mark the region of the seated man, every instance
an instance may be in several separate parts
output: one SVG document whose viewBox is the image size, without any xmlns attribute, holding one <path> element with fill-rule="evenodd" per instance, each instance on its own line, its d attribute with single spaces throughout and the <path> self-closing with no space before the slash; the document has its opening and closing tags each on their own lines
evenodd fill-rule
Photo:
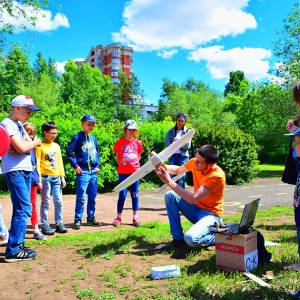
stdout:
<svg viewBox="0 0 300 300">
<path fill-rule="evenodd" d="M 178 248 L 186 243 L 192 247 L 202 244 L 212 245 L 215 241 L 215 237 L 214 233 L 210 233 L 208 226 L 212 225 L 216 222 L 218 224 L 222 223 L 223 207 L 223 201 L 225 185 L 226 181 L 224 172 L 216 163 L 219 157 L 217 150 L 212 145 L 204 145 L 198 151 L 195 158 L 191 159 L 182 166 L 166 165 L 167 171 L 161 166 L 156 167 L 156 171 L 162 182 L 168 185 L 172 190 L 165 193 L 165 202 L 169 220 L 171 232 L 173 240 L 164 247 L 163 249 Z M 179 174 L 192 171 L 194 186 L 194 192 L 192 193 L 176 184 L 171 178 L 169 174 Z M 184 234 L 180 219 L 180 212 L 194 225 Z"/>
</svg>

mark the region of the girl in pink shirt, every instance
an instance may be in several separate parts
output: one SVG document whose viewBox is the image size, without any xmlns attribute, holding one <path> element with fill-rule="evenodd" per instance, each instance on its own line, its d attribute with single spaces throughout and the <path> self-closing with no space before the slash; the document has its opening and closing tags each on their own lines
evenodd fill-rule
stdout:
<svg viewBox="0 0 300 300">
<path fill-rule="evenodd" d="M 134 137 L 137 133 L 137 125 L 136 121 L 132 120 L 127 120 L 123 128 L 125 136 L 116 141 L 114 147 L 114 151 L 116 155 L 118 166 L 119 184 L 140 168 L 140 156 L 143 151 L 143 147 L 141 141 L 140 141 Z M 142 225 L 141 224 L 137 216 L 139 200 L 138 195 L 138 191 L 140 180 L 138 180 L 129 187 L 132 200 L 133 218 L 133 226 L 137 227 Z M 127 188 L 120 191 L 117 206 L 117 217 L 113 221 L 113 225 L 117 227 L 117 226 L 121 225 L 122 219 L 122 213 L 127 193 Z"/>
</svg>

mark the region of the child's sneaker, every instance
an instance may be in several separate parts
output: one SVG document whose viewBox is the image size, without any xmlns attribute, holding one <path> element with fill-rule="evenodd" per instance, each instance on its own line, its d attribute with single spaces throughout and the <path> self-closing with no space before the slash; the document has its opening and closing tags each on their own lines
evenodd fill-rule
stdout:
<svg viewBox="0 0 300 300">
<path fill-rule="evenodd" d="M 67 229 L 63 223 L 60 223 L 56 225 L 56 230 L 55 231 L 59 233 L 66 233 L 67 231 Z"/>
<path fill-rule="evenodd" d="M 114 219 L 112 224 L 116 227 L 120 226 L 121 224 L 121 219 L 118 217 Z"/>
<path fill-rule="evenodd" d="M 38 240 L 46 240 L 46 236 L 44 235 L 39 231 L 38 232 L 34 232 L 33 234 L 35 239 Z"/>
<path fill-rule="evenodd" d="M 48 223 L 46 225 L 45 223 L 42 227 L 42 231 L 41 229 L 42 234 L 47 235 L 53 235 L 55 232 Z"/>
<path fill-rule="evenodd" d="M 30 249 L 21 245 L 18 251 L 11 256 L 6 256 L 4 259 L 4 261 L 8 263 L 22 261 L 26 261 L 35 259 L 36 255 L 37 255 L 36 251 Z"/>
<path fill-rule="evenodd" d="M 134 220 L 133 218 L 133 226 L 138 227 L 142 225 L 142 223 L 137 219 L 139 218 L 135 218 Z"/>
<path fill-rule="evenodd" d="M 2 246 L 6 246 L 8 242 L 9 235 L 8 234 L 6 235 L 2 235 L 1 239 L 2 237 Z"/>
<path fill-rule="evenodd" d="M 81 226 L 81 222 L 79 221 L 75 221 L 73 225 L 73 229 L 75 230 L 79 230 Z"/>
<path fill-rule="evenodd" d="M 86 225 L 89 226 L 100 226 L 100 223 L 95 220 L 95 218 L 91 220 L 87 220 L 87 221 Z"/>
</svg>

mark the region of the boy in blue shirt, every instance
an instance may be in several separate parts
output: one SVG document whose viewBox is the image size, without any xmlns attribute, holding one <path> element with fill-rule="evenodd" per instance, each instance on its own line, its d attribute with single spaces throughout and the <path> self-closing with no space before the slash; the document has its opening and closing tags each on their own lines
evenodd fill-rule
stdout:
<svg viewBox="0 0 300 300">
<path fill-rule="evenodd" d="M 98 188 L 97 175 L 100 171 L 100 158 L 97 139 L 91 134 L 96 122 L 95 116 L 86 113 L 81 120 L 81 125 L 83 130 L 74 136 L 68 146 L 66 153 L 69 162 L 76 172 L 76 198 L 75 213 L 73 229 L 77 230 L 80 229 L 81 225 L 84 208 L 85 199 L 87 193 L 87 226 L 98 226 L 101 224 L 94 219 L 97 192 Z"/>
</svg>

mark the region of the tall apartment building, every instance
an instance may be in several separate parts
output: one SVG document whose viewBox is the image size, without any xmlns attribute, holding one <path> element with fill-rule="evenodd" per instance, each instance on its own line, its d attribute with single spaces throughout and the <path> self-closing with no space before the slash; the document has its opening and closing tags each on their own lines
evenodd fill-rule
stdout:
<svg viewBox="0 0 300 300">
<path fill-rule="evenodd" d="M 119 82 L 118 73 L 122 69 L 127 76 L 130 76 L 132 73 L 132 68 L 133 62 L 132 58 L 133 52 L 133 47 L 122 46 L 116 43 L 105 46 L 106 45 L 99 45 L 95 47 L 92 47 L 87 58 L 83 63 L 89 63 L 90 66 L 98 68 L 103 74 L 108 75 L 112 78 L 112 82 L 116 83 Z"/>
</svg>

